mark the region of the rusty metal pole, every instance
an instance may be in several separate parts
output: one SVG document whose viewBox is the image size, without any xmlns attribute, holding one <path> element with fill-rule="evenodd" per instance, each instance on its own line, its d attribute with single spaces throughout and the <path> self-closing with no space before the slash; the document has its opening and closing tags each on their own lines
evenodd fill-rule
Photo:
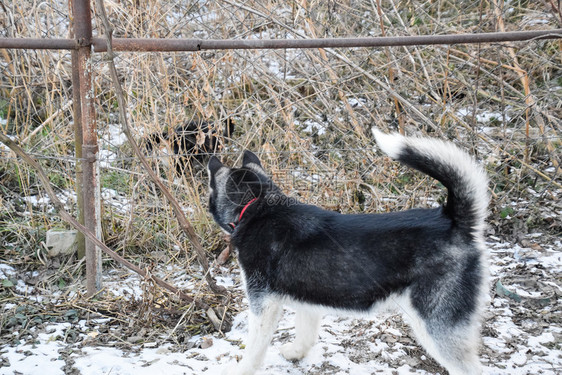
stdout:
<svg viewBox="0 0 562 375">
<path fill-rule="evenodd" d="M 76 181 L 76 189 L 78 216 L 78 222 L 84 226 L 84 205 L 83 182 L 82 160 L 83 154 L 82 149 L 83 141 L 81 115 L 80 78 L 78 68 L 78 51 L 72 49 L 71 53 L 72 67 L 72 84 L 73 106 L 74 129 L 75 143 L 75 151 L 76 163 L 75 167 Z M 85 238 L 83 232 L 77 232 L 77 255 L 79 259 L 85 258 Z"/>
<path fill-rule="evenodd" d="M 326 48 L 387 47 L 466 44 L 511 42 L 537 40 L 558 39 L 562 38 L 562 29 L 553 29 L 551 30 L 541 30 L 462 34 L 426 35 L 374 37 L 298 39 L 221 39 L 181 39 L 159 38 L 146 39 L 140 38 L 112 38 L 113 51 L 142 51 L 165 52 L 237 49 L 251 49 Z M 0 37 L 0 48 L 35 49 L 64 49 L 71 50 L 77 48 L 76 41 L 72 39 L 20 38 L 6 38 Z M 106 52 L 108 47 L 104 38 L 93 38 L 94 52 Z"/>
<path fill-rule="evenodd" d="M 82 150 L 83 154 L 82 169 L 83 174 L 82 187 L 84 206 L 84 219 L 85 225 L 91 232 L 96 233 L 96 237 L 101 238 L 100 196 L 98 157 L 98 150 L 94 103 L 94 93 L 92 81 L 91 51 L 92 45 L 92 36 L 91 13 L 89 0 L 73 0 L 72 6 L 75 29 L 75 38 L 78 45 L 77 60 L 77 67 L 79 79 L 79 87 L 81 110 L 82 136 L 83 141 Z M 92 296 L 101 289 L 101 252 L 91 240 L 85 239 L 87 291 L 88 296 Z"/>
</svg>

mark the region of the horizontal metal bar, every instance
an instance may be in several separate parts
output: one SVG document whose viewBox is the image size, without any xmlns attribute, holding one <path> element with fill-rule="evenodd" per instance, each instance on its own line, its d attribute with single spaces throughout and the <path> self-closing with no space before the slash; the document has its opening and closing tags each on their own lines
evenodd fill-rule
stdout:
<svg viewBox="0 0 562 375">
<path fill-rule="evenodd" d="M 195 39 L 148 39 L 114 38 L 112 42 L 114 50 L 121 51 L 160 51 L 164 52 L 177 51 L 189 51 L 235 49 L 277 49 L 300 48 L 374 47 L 449 44 L 484 43 L 524 41 L 534 39 L 549 39 L 562 38 L 562 29 L 549 30 L 489 33 L 442 35 L 408 36 L 356 38 L 301 39 L 261 39 L 239 40 Z M 106 50 L 106 43 L 104 39 L 94 38 L 93 43 L 95 52 L 102 52 Z"/>
<path fill-rule="evenodd" d="M 459 44 L 509 42 L 524 41 L 535 39 L 551 39 L 562 38 L 562 29 L 523 31 L 508 32 L 440 35 L 406 36 L 345 38 L 305 39 L 251 39 L 247 40 L 193 39 L 162 39 L 116 38 L 112 39 L 114 51 L 146 51 L 161 52 L 236 49 L 277 49 L 300 48 L 339 48 L 403 46 L 426 45 Z M 20 38 L 0 38 L 0 48 L 47 49 L 77 49 L 77 42 L 71 39 L 42 39 Z M 101 38 L 93 38 L 94 52 L 106 52 L 106 40 Z"/>
<path fill-rule="evenodd" d="M 78 48 L 78 45 L 76 41 L 72 39 L 50 38 L 0 38 L 0 48 L 11 49 L 63 49 L 70 50 Z"/>
</svg>

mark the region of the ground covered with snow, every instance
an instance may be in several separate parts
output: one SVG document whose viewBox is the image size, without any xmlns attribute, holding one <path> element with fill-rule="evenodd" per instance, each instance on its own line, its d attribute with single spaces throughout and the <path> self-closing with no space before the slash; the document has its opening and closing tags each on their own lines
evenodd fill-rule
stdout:
<svg viewBox="0 0 562 375">
<path fill-rule="evenodd" d="M 236 315 L 230 332 L 184 335 L 177 316 L 166 328 L 127 327 L 127 319 L 97 312 L 84 318 L 82 310 L 72 309 L 50 321 L 32 306 L 45 304 L 46 298 L 25 281 L 26 277 L 11 266 L 2 263 L 0 270 L 1 285 L 12 290 L 14 297 L 13 302 L 5 301 L 0 307 L 4 316 L 0 341 L 0 374 L 54 374 L 151 374 L 219 374 L 222 368 L 241 358 L 247 325 L 247 315 L 240 289 L 240 278 L 234 261 L 227 266 L 215 269 L 219 282 L 234 291 L 241 312 Z M 562 292 L 562 244 L 559 238 L 536 234 L 527 236 L 518 243 L 503 242 L 493 236 L 489 237 L 492 280 L 490 291 L 490 308 L 486 311 L 481 352 L 486 374 L 560 374 L 562 370 L 562 314 L 560 308 Z M 293 312 L 286 310 L 259 375 L 295 374 L 445 374 L 444 370 L 417 345 L 399 315 L 375 316 L 369 319 L 329 316 L 324 317 L 319 341 L 304 360 L 297 362 L 285 361 L 277 348 L 294 337 Z M 112 270 L 104 276 L 108 292 L 130 302 L 142 298 L 143 290 L 139 278 L 121 270 Z M 180 272 L 175 273 L 178 284 L 189 284 L 188 278 Z M 30 304 L 16 304 L 21 297 L 28 299 Z M 72 300 L 71 294 L 62 297 Z"/>
</svg>

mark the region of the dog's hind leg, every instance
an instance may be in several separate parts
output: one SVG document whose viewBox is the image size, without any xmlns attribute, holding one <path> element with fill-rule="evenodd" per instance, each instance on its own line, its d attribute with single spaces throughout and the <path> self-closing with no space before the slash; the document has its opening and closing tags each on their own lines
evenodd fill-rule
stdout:
<svg viewBox="0 0 562 375">
<path fill-rule="evenodd" d="M 478 356 L 479 328 L 479 324 L 463 324 L 455 326 L 450 326 L 445 322 L 437 320 L 428 321 L 420 317 L 416 311 L 412 310 L 403 315 L 412 328 L 418 341 L 430 355 L 446 368 L 450 375 L 482 375 L 482 367 Z"/>
<path fill-rule="evenodd" d="M 295 326 L 295 338 L 294 342 L 283 345 L 280 349 L 280 351 L 284 358 L 288 360 L 299 360 L 306 356 L 311 347 L 315 344 L 318 336 L 318 332 L 320 327 L 321 315 L 310 310 L 304 309 L 299 309 L 296 311 Z"/>
<path fill-rule="evenodd" d="M 450 375 L 482 375 L 482 368 L 478 356 L 478 345 L 473 341 L 469 339 L 470 333 L 465 329 L 452 330 L 442 331 L 444 332 L 430 334 L 420 341 L 428 353 L 438 361 L 442 366 L 446 368 Z"/>
<path fill-rule="evenodd" d="M 248 338 L 246 341 L 246 349 L 243 358 L 239 364 L 234 367 L 227 368 L 223 373 L 225 375 L 252 375 L 258 370 L 262 363 L 273 335 L 277 327 L 282 311 L 282 306 L 277 301 L 271 300 L 263 302 L 258 312 L 254 313 L 250 313 Z"/>
</svg>

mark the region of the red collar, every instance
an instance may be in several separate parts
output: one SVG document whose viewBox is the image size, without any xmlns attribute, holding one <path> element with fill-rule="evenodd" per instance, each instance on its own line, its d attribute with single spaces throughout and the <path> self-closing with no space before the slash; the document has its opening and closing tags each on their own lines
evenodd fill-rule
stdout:
<svg viewBox="0 0 562 375">
<path fill-rule="evenodd" d="M 258 198 L 256 197 L 251 200 L 245 205 L 241 211 L 237 221 L 235 222 L 230 222 L 229 224 L 234 230 L 236 226 L 241 220 L 243 215 L 249 206 L 257 200 Z"/>
</svg>

